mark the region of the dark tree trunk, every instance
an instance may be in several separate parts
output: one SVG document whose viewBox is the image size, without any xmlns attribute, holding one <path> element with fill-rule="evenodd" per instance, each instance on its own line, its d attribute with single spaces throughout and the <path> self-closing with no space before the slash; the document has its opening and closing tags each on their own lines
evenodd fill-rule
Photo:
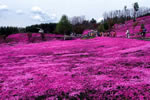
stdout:
<svg viewBox="0 0 150 100">
<path fill-rule="evenodd" d="M 135 23 L 136 19 L 136 10 L 134 13 L 134 18 L 133 20 Z"/>
<path fill-rule="evenodd" d="M 9 36 L 5 35 L 4 34 L 3 39 L 6 43 L 7 41 L 8 43 L 7 38 Z"/>
<path fill-rule="evenodd" d="M 45 37 L 44 33 L 40 33 L 41 35 L 42 41 L 45 41 Z"/>
<path fill-rule="evenodd" d="M 31 41 L 32 37 L 32 33 L 27 33 L 29 43 Z"/>
</svg>

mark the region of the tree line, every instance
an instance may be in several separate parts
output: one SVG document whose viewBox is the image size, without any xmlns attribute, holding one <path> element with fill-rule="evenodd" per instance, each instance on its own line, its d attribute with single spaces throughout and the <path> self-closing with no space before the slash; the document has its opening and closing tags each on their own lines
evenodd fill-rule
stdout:
<svg viewBox="0 0 150 100">
<path fill-rule="evenodd" d="M 71 18 L 69 18 L 65 15 L 64 14 L 58 23 L 47 23 L 39 24 L 28 26 L 24 28 L 12 27 L 0 27 L 0 35 L 4 35 L 4 38 L 8 37 L 8 35 L 16 33 L 36 33 L 39 31 L 39 27 L 40 28 L 44 30 L 44 33 L 48 33 L 59 34 L 68 35 L 72 33 L 82 34 L 85 29 L 90 29 L 97 30 L 100 32 L 102 32 L 111 31 L 111 30 L 115 24 L 125 24 L 125 21 L 133 19 L 133 21 L 136 21 L 136 17 L 140 17 L 150 15 L 150 9 L 148 8 L 140 8 L 138 3 L 136 2 L 135 2 L 132 9 L 128 9 L 127 6 L 124 6 L 123 10 L 118 10 L 107 12 L 104 13 L 103 16 L 104 19 L 99 23 L 93 18 L 91 20 L 87 20 L 86 21 L 85 16 L 75 16 Z"/>
<path fill-rule="evenodd" d="M 28 26 L 25 28 L 25 32 L 37 33 L 39 31 L 39 27 L 40 28 L 44 30 L 44 33 L 53 33 L 55 31 L 57 23 L 41 23 L 43 24 L 39 24 Z"/>
<path fill-rule="evenodd" d="M 127 6 L 123 6 L 125 7 L 121 10 L 116 10 L 108 12 L 105 12 L 103 15 L 104 20 L 102 20 L 98 27 L 98 30 L 102 32 L 106 31 L 110 31 L 113 27 L 115 24 L 125 24 L 125 22 L 129 20 L 134 20 L 132 21 L 136 24 L 137 23 L 136 20 L 137 17 L 141 17 L 150 15 L 150 8 L 144 7 L 139 7 L 138 1 L 137 3 L 136 1 L 133 5 L 133 8 L 129 9 L 128 10 Z"/>
<path fill-rule="evenodd" d="M 18 31 L 22 29 L 21 28 L 15 27 L 0 27 L 0 35 L 4 37 L 3 38 L 5 41 L 7 37 L 12 34 L 20 32 Z"/>
</svg>

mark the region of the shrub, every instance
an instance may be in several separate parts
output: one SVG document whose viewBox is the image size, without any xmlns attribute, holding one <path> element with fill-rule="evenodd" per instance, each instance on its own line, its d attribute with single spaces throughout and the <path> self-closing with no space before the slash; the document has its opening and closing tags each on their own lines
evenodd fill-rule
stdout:
<svg viewBox="0 0 150 100">
<path fill-rule="evenodd" d="M 32 33 L 27 33 L 28 39 L 29 43 L 30 42 L 32 37 Z"/>
<path fill-rule="evenodd" d="M 104 26 L 103 24 L 102 24 L 98 26 L 98 31 L 100 32 L 104 32 L 105 31 Z"/>
<path fill-rule="evenodd" d="M 12 34 L 20 32 L 19 31 L 17 27 L 0 27 L 0 35 L 3 35 L 3 39 L 6 40 L 7 37 Z"/>
<path fill-rule="evenodd" d="M 134 22 L 133 25 L 134 29 L 138 24 L 139 22 Z"/>
<path fill-rule="evenodd" d="M 144 29 L 145 27 L 145 25 L 143 24 L 141 24 L 141 29 Z"/>
</svg>

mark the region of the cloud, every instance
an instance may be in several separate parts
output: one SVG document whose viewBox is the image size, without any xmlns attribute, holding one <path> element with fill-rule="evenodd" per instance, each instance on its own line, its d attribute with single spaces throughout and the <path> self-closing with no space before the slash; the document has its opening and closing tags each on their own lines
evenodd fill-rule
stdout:
<svg viewBox="0 0 150 100">
<path fill-rule="evenodd" d="M 0 3 L 0 11 L 7 11 L 8 10 L 8 6 L 4 4 Z"/>
<path fill-rule="evenodd" d="M 56 22 L 57 19 L 56 14 L 49 15 L 49 14 L 39 7 L 37 6 L 35 6 L 31 8 L 31 11 L 33 15 L 32 14 L 32 19 L 36 21 L 45 22 Z"/>
<path fill-rule="evenodd" d="M 43 20 L 43 18 L 39 15 L 36 15 L 32 16 L 32 19 L 35 20 L 42 22 Z"/>
<path fill-rule="evenodd" d="M 51 17 L 52 18 L 50 19 L 57 20 L 57 15 L 56 14 L 52 14 Z"/>
<path fill-rule="evenodd" d="M 102 18 L 100 18 L 96 21 L 99 22 L 100 22 L 104 19 Z"/>
<path fill-rule="evenodd" d="M 24 14 L 23 10 L 20 9 L 15 12 L 20 15 Z"/>
<path fill-rule="evenodd" d="M 34 7 L 33 6 L 31 10 L 33 13 L 37 13 L 42 14 L 43 13 L 44 15 L 44 11 L 40 8 L 41 7 L 35 6 Z"/>
</svg>

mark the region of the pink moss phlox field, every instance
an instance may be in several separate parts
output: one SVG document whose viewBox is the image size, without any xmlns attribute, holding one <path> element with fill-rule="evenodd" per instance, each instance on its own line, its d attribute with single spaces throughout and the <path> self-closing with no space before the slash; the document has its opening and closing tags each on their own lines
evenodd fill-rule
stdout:
<svg viewBox="0 0 150 100">
<path fill-rule="evenodd" d="M 84 30 L 82 34 L 85 35 L 86 35 L 92 30 L 88 29 L 85 29 L 87 30 Z"/>
<path fill-rule="evenodd" d="M 149 94 L 150 96 L 150 78 L 149 80 L 150 74 L 150 50 L 149 52 L 150 46 L 149 42 L 131 39 L 119 38 L 109 38 L 99 37 L 94 39 L 84 40 L 79 40 L 63 41 L 57 40 L 45 42 L 37 43 L 29 43 L 31 44 L 20 43 L 12 46 L 10 45 L 1 46 L 0 53 L 0 93 L 1 99 L 47 99 L 64 98 L 69 99 L 73 98 L 80 99 L 84 98 L 95 99 L 101 98 L 102 99 L 132 99 L 143 98 L 150 99 Z"/>
<path fill-rule="evenodd" d="M 135 22 L 132 21 L 134 20 L 126 21 L 125 24 L 117 24 L 113 25 L 115 26 L 115 29 L 113 29 L 117 32 L 117 36 L 120 37 L 124 37 L 127 35 L 125 34 L 127 29 L 129 29 L 129 30 L 132 35 L 131 37 L 136 38 L 141 36 L 137 35 L 137 33 L 139 33 L 141 26 L 141 24 L 144 24 L 146 29 L 147 29 L 147 32 L 146 37 L 150 37 L 150 16 L 144 16 L 146 17 L 137 18 L 136 22 L 137 24 L 138 23 L 136 27 L 133 27 L 133 25 Z"/>
<path fill-rule="evenodd" d="M 26 100 L 37 100 L 41 99 L 50 100 L 72 100 L 105 100 L 109 99 L 120 100 L 149 100 L 150 98 L 150 45 L 149 41 L 145 41 L 133 39 L 121 38 L 101 37 L 97 37 L 92 39 L 82 40 L 83 39 L 67 40 L 65 41 L 50 37 L 58 37 L 55 35 L 51 35 L 47 34 L 47 41 L 42 41 L 39 34 L 33 33 L 33 37 L 35 38 L 35 43 L 29 43 L 27 37 L 25 33 L 20 33 L 12 35 L 8 36 L 9 43 L 1 43 L 0 46 L 0 100 L 17 100 L 21 99 Z M 123 31 L 118 31 L 118 35 L 124 36 Z M 126 22 L 131 24 L 131 21 Z"/>
<path fill-rule="evenodd" d="M 7 42 L 8 42 L 12 44 L 13 43 L 24 43 L 29 42 L 28 36 L 27 33 L 16 33 L 18 34 L 13 34 L 8 36 L 7 38 Z M 55 40 L 58 38 L 63 38 L 63 35 L 49 34 L 45 33 L 46 41 Z M 38 42 L 42 42 L 41 35 L 38 33 L 32 33 L 32 39 L 31 37 L 32 42 L 35 42 L 33 43 Z M 0 38 L 0 43 L 5 43 L 5 40 L 4 42 L 2 38 Z"/>
</svg>

